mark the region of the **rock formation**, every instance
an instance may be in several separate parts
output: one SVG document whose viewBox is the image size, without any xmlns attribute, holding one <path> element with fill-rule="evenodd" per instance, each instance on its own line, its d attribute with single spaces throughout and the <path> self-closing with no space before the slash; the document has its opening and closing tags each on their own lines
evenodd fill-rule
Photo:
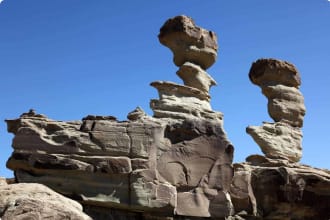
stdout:
<svg viewBox="0 0 330 220">
<path fill-rule="evenodd" d="M 196 26 L 190 17 L 178 16 L 166 22 L 160 30 L 159 41 L 173 49 L 175 63 L 180 66 L 178 74 L 183 80 L 185 85 L 161 81 L 151 83 L 159 92 L 159 100 L 151 100 L 151 107 L 154 112 L 154 117 L 147 116 L 140 107 L 128 114 L 128 121 L 119 122 L 113 116 L 88 116 L 79 121 L 65 122 L 52 120 L 32 110 L 13 120 L 7 120 L 8 131 L 14 134 L 13 145 L 14 151 L 7 163 L 7 167 L 14 170 L 17 182 L 35 182 L 44 184 L 62 194 L 76 199 L 84 205 L 86 212 L 96 219 L 101 211 L 94 211 L 102 207 L 106 209 L 127 210 L 132 213 L 142 213 L 143 218 L 154 218 L 180 216 L 211 217 L 223 218 L 230 215 L 234 212 L 229 193 L 233 172 L 232 161 L 234 148 L 227 138 L 222 125 L 222 113 L 211 110 L 209 88 L 216 83 L 204 70 L 215 62 L 217 47 L 215 34 Z"/>
<path fill-rule="evenodd" d="M 232 164 L 234 148 L 228 139 L 223 127 L 223 114 L 211 109 L 209 90 L 216 82 L 205 70 L 215 62 L 217 54 L 217 39 L 215 33 L 196 26 L 191 18 L 184 16 L 177 16 L 167 21 L 160 30 L 159 41 L 172 50 L 175 64 L 179 67 L 177 74 L 183 81 L 184 85 L 159 80 L 150 84 L 158 90 L 159 98 L 151 100 L 150 105 L 154 113 L 153 117 L 147 115 L 139 106 L 127 115 L 127 121 L 118 121 L 114 116 L 101 116 L 89 115 L 78 121 L 57 121 L 31 110 L 12 120 L 6 120 L 8 131 L 14 134 L 12 146 L 14 150 L 6 165 L 14 171 L 16 184 L 8 184 L 8 180 L 0 179 L 0 219 L 76 219 L 157 220 L 194 220 L 205 219 L 228 220 L 326 220 L 330 219 L 330 171 L 318 169 L 297 163 L 301 156 L 301 129 L 305 112 L 303 97 L 299 91 L 300 77 L 295 67 L 287 62 L 270 59 L 257 60 L 252 66 L 249 74 L 251 81 L 261 87 L 264 95 L 268 98 L 268 110 L 275 123 L 266 123 L 259 127 L 248 127 L 247 131 L 261 147 L 266 156 L 250 155 L 244 163 Z M 81 212 L 81 206 L 74 201 L 64 198 L 58 193 L 80 202 L 88 216 Z"/>
<path fill-rule="evenodd" d="M 150 84 L 157 89 L 159 94 L 159 100 L 151 100 L 150 105 L 154 113 L 154 117 L 159 118 L 169 118 L 184 119 L 193 117 L 197 119 L 203 118 L 215 120 L 222 123 L 222 113 L 212 111 L 210 104 L 210 99 L 209 90 L 211 86 L 216 85 L 215 80 L 204 70 L 214 64 L 217 54 L 217 39 L 215 33 L 196 26 L 191 18 L 184 16 L 177 16 L 167 21 L 160 30 L 159 39 L 160 42 L 171 49 L 174 55 L 174 63 L 180 67 L 176 74 L 184 81 L 184 86 L 171 82 L 158 81 Z"/>
<path fill-rule="evenodd" d="M 318 169 L 297 163 L 300 159 L 302 155 L 301 141 L 302 137 L 301 129 L 305 113 L 304 98 L 298 89 L 301 83 L 300 77 L 296 68 L 290 63 L 273 59 L 260 59 L 253 63 L 249 75 L 250 80 L 255 84 L 261 87 L 263 93 L 268 99 L 268 112 L 276 123 L 270 123 L 264 122 L 263 126 L 248 126 L 247 131 L 253 138 L 261 148 L 266 157 L 258 155 L 252 155 L 247 158 L 247 162 L 238 164 L 234 164 L 234 175 L 230 191 L 231 198 L 236 212 L 240 218 L 248 219 L 291 220 L 297 219 L 301 220 L 326 219 L 330 218 L 329 210 L 330 206 L 330 171 Z"/>
<path fill-rule="evenodd" d="M 287 160 L 273 159 L 258 155 L 250 155 L 245 163 L 234 164 L 234 170 L 235 170 L 230 193 L 235 212 L 240 217 L 237 219 L 251 219 L 255 220 L 259 219 L 276 220 L 312 220 L 319 219 L 326 220 L 330 219 L 330 171 L 325 169 L 323 170 L 300 164 L 291 162 Z"/>
<path fill-rule="evenodd" d="M 69 199 L 55 192 L 43 185 L 35 183 L 30 183 L 8 184 L 4 181 L 0 181 L 0 217 L 4 220 L 11 220 L 15 219 L 20 220 L 26 219 L 33 220 L 49 219 L 60 220 L 64 219 L 81 220 L 91 220 L 91 218 L 82 211 L 82 206 L 77 202 Z"/>
<path fill-rule="evenodd" d="M 260 59 L 252 64 L 249 75 L 251 82 L 261 87 L 263 93 L 268 99 L 268 113 L 276 123 L 265 123 L 261 126 L 249 126 L 246 133 L 250 134 L 260 147 L 265 155 L 270 158 L 276 159 L 279 158 L 286 159 L 292 162 L 298 162 L 302 156 L 302 133 L 301 128 L 303 125 L 303 119 L 305 112 L 304 98 L 299 89 L 301 82 L 300 76 L 296 68 L 291 64 L 287 62 L 273 59 Z"/>
</svg>

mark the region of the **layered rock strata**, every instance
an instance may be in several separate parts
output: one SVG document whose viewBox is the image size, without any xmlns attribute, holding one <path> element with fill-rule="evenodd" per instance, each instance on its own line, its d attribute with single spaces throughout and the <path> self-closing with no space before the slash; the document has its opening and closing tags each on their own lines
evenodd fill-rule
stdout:
<svg viewBox="0 0 330 220">
<path fill-rule="evenodd" d="M 286 159 L 292 162 L 298 162 L 302 156 L 302 133 L 301 128 L 303 125 L 303 119 L 306 110 L 305 108 L 303 96 L 299 90 L 301 82 L 300 76 L 296 68 L 291 64 L 287 62 L 273 59 L 260 59 L 252 64 L 249 75 L 251 82 L 261 87 L 263 93 L 268 99 L 268 113 L 276 123 L 269 123 L 265 122 L 262 126 L 249 126 L 246 133 L 250 134 L 260 147 L 266 156 L 274 159 L 279 158 Z"/>
<path fill-rule="evenodd" d="M 247 158 L 247 162 L 234 165 L 235 172 L 230 193 L 233 204 L 235 208 L 237 219 L 243 219 L 258 220 L 262 219 L 273 220 L 309 220 L 322 219 L 326 220 L 330 218 L 330 171 L 325 169 L 319 169 L 308 166 L 279 159 L 272 159 L 258 155 L 252 155 Z"/>
<path fill-rule="evenodd" d="M 259 127 L 249 127 L 247 130 L 261 147 L 266 156 L 253 155 L 248 157 L 246 162 L 232 165 L 233 153 L 234 149 L 224 132 L 222 114 L 211 109 L 209 88 L 217 83 L 204 71 L 215 62 L 217 51 L 216 35 L 195 25 L 191 18 L 184 16 L 178 16 L 167 21 L 161 29 L 158 40 L 173 51 L 175 64 L 180 67 L 176 74 L 183 80 L 184 85 L 169 82 L 159 81 L 150 84 L 159 91 L 159 100 L 150 100 L 155 117 L 150 117 L 139 107 L 128 114 L 128 121 L 118 121 L 114 116 L 99 116 L 89 115 L 78 121 L 57 121 L 31 110 L 12 120 L 6 120 L 9 132 L 14 134 L 13 145 L 14 151 L 7 162 L 7 167 L 15 171 L 15 181 L 0 178 L 0 219 L 76 219 L 157 220 L 196 220 L 205 219 L 228 220 L 299 220 L 330 219 L 330 171 L 318 169 L 292 162 L 298 161 L 301 155 L 301 130 L 305 110 L 302 96 L 298 89 L 300 84 L 300 77 L 294 66 L 286 62 L 264 58 L 254 63 L 250 71 L 250 80 L 260 86 L 268 99 L 268 110 L 275 123 L 266 123 Z M 77 203 L 61 196 L 48 188 L 80 202 L 88 216 L 82 212 L 82 207 Z"/>
<path fill-rule="evenodd" d="M 113 116 L 88 116 L 79 121 L 64 122 L 52 120 L 34 111 L 22 114 L 20 118 L 7 121 L 8 131 L 14 134 L 13 145 L 14 151 L 7 163 L 7 167 L 15 171 L 15 176 L 18 182 L 35 182 L 44 184 L 58 192 L 80 201 L 92 217 L 100 218 L 97 210 L 116 210 L 115 213 L 126 212 L 134 213 L 126 219 L 164 219 L 169 218 L 182 219 L 186 216 L 223 218 L 232 214 L 234 210 L 229 195 L 231 181 L 233 174 L 232 161 L 234 148 L 227 138 L 222 125 L 222 113 L 211 110 L 209 88 L 216 83 L 205 71 L 215 60 L 217 47 L 215 34 L 196 26 L 190 17 L 178 16 L 166 22 L 159 35 L 160 41 L 173 50 L 176 62 L 180 67 L 178 74 L 184 81 L 184 85 L 168 82 L 158 81 L 150 84 L 158 89 L 160 99 L 151 101 L 154 117 L 147 116 L 140 107 L 128 114 L 128 121 L 118 121 Z M 174 41 L 179 40 L 184 48 L 175 48 Z M 105 212 L 103 216 L 109 216 Z"/>
<path fill-rule="evenodd" d="M 216 85 L 216 82 L 205 70 L 213 64 L 216 60 L 218 47 L 216 33 L 206 30 L 195 25 L 194 21 L 190 17 L 184 16 L 178 16 L 168 20 L 161 28 L 158 36 L 161 43 L 170 48 L 173 53 L 173 57 L 174 62 L 179 68 L 177 74 L 183 81 L 185 85 L 180 85 L 172 82 L 162 81 L 154 82 L 150 84 L 157 89 L 159 94 L 159 100 L 151 100 L 150 105 L 154 113 L 154 117 L 159 118 L 169 118 L 185 119 L 188 117 L 203 118 L 216 120 L 221 123 L 222 121 L 222 114 L 219 112 L 214 112 L 210 105 L 210 98 L 209 91 L 211 86 Z"/>
</svg>

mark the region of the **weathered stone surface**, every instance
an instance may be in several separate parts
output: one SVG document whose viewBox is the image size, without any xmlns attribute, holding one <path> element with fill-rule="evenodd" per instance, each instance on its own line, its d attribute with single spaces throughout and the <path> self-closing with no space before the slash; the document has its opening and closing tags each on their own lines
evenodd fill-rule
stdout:
<svg viewBox="0 0 330 220">
<path fill-rule="evenodd" d="M 0 177 L 0 186 L 3 186 L 7 185 L 7 181 L 6 178 Z"/>
<path fill-rule="evenodd" d="M 260 59 L 254 62 L 251 67 L 249 74 L 250 81 L 261 87 L 271 85 L 275 85 L 280 84 L 286 86 L 298 88 L 301 83 L 301 79 L 297 69 L 294 65 L 288 62 L 269 58 L 271 59 Z"/>
<path fill-rule="evenodd" d="M 214 63 L 217 55 L 217 42 L 216 35 L 212 32 L 201 28 L 195 25 L 192 19 L 186 16 L 177 16 L 166 21 L 160 31 L 159 38 L 160 42 L 171 49 L 174 55 L 174 63 L 181 68 L 177 71 L 177 75 L 184 81 L 184 85 L 180 85 L 175 83 L 163 81 L 157 81 L 150 84 L 157 89 L 159 94 L 159 100 L 154 99 L 150 101 L 150 106 L 154 113 L 154 117 L 160 118 L 188 119 L 193 117 L 197 119 L 202 118 L 216 120 L 222 124 L 222 114 L 219 112 L 214 112 L 211 108 L 209 91 L 211 86 L 216 85 L 215 81 L 205 70 Z"/>
<path fill-rule="evenodd" d="M 293 162 L 298 162 L 302 156 L 302 132 L 300 128 L 294 127 L 289 126 L 281 122 L 276 123 L 265 123 L 261 126 L 249 126 L 247 129 L 247 133 L 251 135 L 262 151 L 267 157 L 275 159 L 287 159 Z"/>
<path fill-rule="evenodd" d="M 268 112 L 275 122 L 276 123 L 265 123 L 261 126 L 249 126 L 246 130 L 258 144 L 267 157 L 274 158 L 283 158 L 293 162 L 298 162 L 302 155 L 302 148 L 301 144 L 302 140 L 302 132 L 300 128 L 303 126 L 303 119 L 306 111 L 304 103 L 304 99 L 301 93 L 298 89 L 301 83 L 300 75 L 294 65 L 287 62 L 273 59 L 260 59 L 253 63 L 249 75 L 251 82 L 261 87 L 263 93 L 268 99 Z"/>
<path fill-rule="evenodd" d="M 77 202 L 69 199 L 51 190 L 47 187 L 40 184 L 30 183 L 31 184 L 21 183 L 18 184 L 0 185 L 0 219 L 7 220 L 15 219 L 19 220 L 28 219 L 33 219 L 37 220 L 46 219 L 63 220 L 61 219 L 84 220 L 91 220 L 91 218 L 82 211 L 82 206 Z"/>
<path fill-rule="evenodd" d="M 64 195 L 78 200 L 83 206 L 86 213 L 97 220 L 109 219 L 124 220 L 199 220 L 207 218 L 221 220 L 262 220 L 300 220 L 329 219 L 330 199 L 330 172 L 294 163 L 300 160 L 303 118 L 305 113 L 304 99 L 298 89 L 300 85 L 300 77 L 295 67 L 289 63 L 272 59 L 260 59 L 252 65 L 249 76 L 253 83 L 260 86 L 264 95 L 268 98 L 268 110 L 275 123 L 264 123 L 261 127 L 249 126 L 247 131 L 261 147 L 266 156 L 254 155 L 249 156 L 246 163 L 232 165 L 234 149 L 223 130 L 223 113 L 213 111 L 210 104 L 209 88 L 217 83 L 205 70 L 213 64 L 217 55 L 217 45 L 215 33 L 196 26 L 190 17 L 178 16 L 167 21 L 161 29 L 159 36 L 160 42 L 172 49 L 175 64 L 180 67 L 176 74 L 183 80 L 184 85 L 169 82 L 159 81 L 150 84 L 159 91 L 159 100 L 151 100 L 150 106 L 154 112 L 154 117 L 149 116 L 139 107 L 127 115 L 128 121 L 118 121 L 114 116 L 101 116 L 89 115 L 80 121 L 65 122 L 52 120 L 34 110 L 24 113 L 17 119 L 7 121 L 8 131 L 14 134 L 13 145 L 14 151 L 7 163 L 7 167 L 15 171 L 15 182 L 41 183 Z M 0 178 L 0 218 L 7 219 L 91 219 L 81 212 L 81 206 L 74 202 L 64 199 L 44 186 L 32 184 L 12 184 L 8 181 Z"/>
<path fill-rule="evenodd" d="M 222 113 L 212 111 L 209 101 L 209 95 L 201 90 L 191 87 L 184 86 L 169 82 L 158 81 L 150 84 L 157 89 L 159 93 L 159 100 L 155 99 L 151 100 L 150 105 L 154 113 L 154 117 L 159 118 L 170 118 L 179 119 L 200 118 L 213 119 L 219 121 L 220 124 L 222 120 Z"/>
<path fill-rule="evenodd" d="M 136 109 L 129 113 L 128 112 L 127 119 L 134 121 L 141 119 L 142 119 L 148 115 L 143 111 L 143 109 L 139 107 L 136 108 Z"/>
<path fill-rule="evenodd" d="M 186 61 L 194 63 L 200 66 L 204 69 L 206 69 L 212 65 L 216 61 L 218 47 L 216 34 L 214 32 L 206 30 L 195 25 L 194 21 L 189 17 L 182 15 L 181 16 L 177 16 L 166 21 L 164 25 L 161 27 L 159 35 L 159 41 L 164 45 L 168 47 L 172 50 L 174 56 L 173 60 L 176 65 L 179 66 L 183 65 Z"/>
<path fill-rule="evenodd" d="M 56 121 L 43 117 L 26 116 L 13 120 L 7 120 L 9 130 L 15 134 L 13 145 L 14 151 L 7 163 L 7 167 L 15 171 L 15 176 L 18 181 L 30 183 L 35 182 L 44 184 L 58 192 L 76 199 L 86 206 L 94 206 L 98 204 L 104 207 L 125 209 L 144 212 L 161 213 L 167 216 L 174 216 L 177 209 L 184 213 L 189 212 L 182 203 L 178 203 L 178 190 L 182 193 L 189 195 L 200 189 L 198 195 L 207 200 L 209 205 L 194 203 L 198 210 L 206 209 L 209 216 L 228 216 L 232 211 L 230 198 L 226 194 L 229 190 L 233 171 L 231 166 L 233 155 L 233 147 L 227 139 L 221 123 L 203 118 L 187 117 L 190 119 L 156 118 L 144 116 L 143 120 L 139 119 L 126 122 L 119 122 L 111 120 L 91 119 L 73 122 Z M 200 212 L 199 217 L 205 216 Z"/>
<path fill-rule="evenodd" d="M 251 183 L 251 171 L 250 167 L 243 164 L 234 164 L 234 171 L 235 169 L 234 175 L 230 189 L 230 191 L 231 199 L 234 205 L 235 211 L 237 213 L 244 211 L 253 215 L 254 216 L 256 216 L 257 212 L 257 206 Z"/>
<path fill-rule="evenodd" d="M 187 86 L 196 88 L 204 92 L 209 93 L 209 90 L 211 86 L 216 85 L 216 81 L 206 72 L 200 67 L 199 66 L 189 62 L 185 62 L 180 68 L 177 72 L 177 75 L 183 80 L 185 85 Z"/>
<path fill-rule="evenodd" d="M 272 119 L 276 122 L 284 122 L 294 127 L 303 127 L 303 119 L 306 111 L 304 103 L 304 98 L 300 91 L 297 88 L 280 85 L 276 85 L 274 86 L 268 86 L 262 87 L 262 91 L 264 95 L 268 98 L 268 112 Z"/>
<path fill-rule="evenodd" d="M 150 84 L 158 90 L 159 100 L 151 100 L 150 105 L 154 113 L 154 118 L 149 117 L 140 107 L 127 114 L 128 121 L 118 122 L 114 116 L 99 116 L 89 115 L 80 121 L 68 122 L 54 121 L 32 110 L 16 120 L 7 120 L 8 131 L 15 134 L 13 145 L 14 151 L 6 166 L 15 171 L 15 177 L 20 182 L 35 182 L 42 183 L 63 194 L 77 199 L 86 207 L 102 206 L 111 209 L 117 208 L 146 213 L 146 219 L 164 219 L 179 216 L 209 217 L 224 218 L 234 212 L 228 192 L 233 174 L 232 162 L 234 149 L 223 129 L 223 113 L 213 111 L 210 104 L 209 88 L 217 83 L 205 70 L 215 62 L 218 48 L 215 33 L 196 26 L 190 17 L 179 16 L 167 21 L 160 30 L 159 41 L 173 51 L 175 64 L 181 67 L 177 73 L 183 80 L 185 85 L 162 81 L 154 82 Z M 94 215 L 95 208 L 91 208 Z"/>
<path fill-rule="evenodd" d="M 247 219 L 285 219 L 289 220 L 294 219 L 304 220 L 325 219 L 329 219 L 330 215 L 329 211 L 330 205 L 330 171 L 313 168 L 305 165 L 290 163 L 284 160 L 275 160 L 254 156 L 253 159 L 253 165 L 251 162 L 243 164 L 235 164 L 235 173 L 232 184 L 231 193 L 232 201 L 236 212 L 240 212 L 244 211 L 249 218 Z M 250 209 L 256 206 L 257 208 Z"/>
</svg>

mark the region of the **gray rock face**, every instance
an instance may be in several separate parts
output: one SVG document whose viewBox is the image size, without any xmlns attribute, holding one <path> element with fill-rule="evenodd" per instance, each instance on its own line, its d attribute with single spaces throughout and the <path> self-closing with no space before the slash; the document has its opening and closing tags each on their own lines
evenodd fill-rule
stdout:
<svg viewBox="0 0 330 220">
<path fill-rule="evenodd" d="M 10 220 L 14 219 L 21 220 L 25 219 L 38 220 L 46 219 L 50 218 L 56 220 L 68 219 L 77 220 L 93 220 L 82 211 L 82 206 L 77 202 L 69 199 L 51 190 L 44 185 L 32 183 L 20 183 L 18 184 L 0 184 L 0 218 L 4 220 Z"/>
<path fill-rule="evenodd" d="M 232 166 L 233 148 L 223 131 L 221 124 L 204 119 L 196 120 L 157 119 L 145 116 L 143 120 L 135 119 L 133 121 L 119 122 L 112 120 L 92 120 L 87 117 L 83 121 L 67 122 L 55 121 L 44 117 L 37 117 L 24 115 L 18 119 L 12 120 L 7 120 L 9 131 L 15 134 L 13 142 L 14 151 L 7 163 L 7 167 L 15 171 L 15 176 L 19 182 L 35 182 L 45 184 L 56 191 L 79 200 L 83 205 L 91 205 L 98 204 L 104 207 L 117 208 L 147 212 L 161 213 L 168 216 L 179 215 L 186 215 L 209 216 L 226 216 L 233 212 L 228 192 L 232 176 Z M 197 197 L 209 202 L 205 203 L 195 202 Z M 221 208 L 222 212 L 211 208 L 211 204 Z M 190 203 L 180 202 L 183 198 Z"/>
<path fill-rule="evenodd" d="M 263 219 L 278 220 L 276 219 L 290 220 L 295 219 L 300 220 L 329 219 L 330 215 L 329 211 L 330 207 L 330 171 L 313 168 L 305 165 L 295 163 L 291 163 L 286 160 L 272 159 L 257 155 L 253 155 L 247 158 L 248 163 L 234 164 L 235 172 L 230 192 L 235 211 L 238 215 L 245 219 Z"/>
<path fill-rule="evenodd" d="M 296 68 L 290 63 L 273 59 L 260 59 L 253 63 L 249 75 L 251 81 L 262 88 L 262 92 L 268 99 L 268 113 L 276 123 L 265 123 L 261 126 L 249 126 L 246 133 L 250 134 L 260 147 L 267 157 L 272 158 L 283 158 L 293 162 L 298 162 L 302 155 L 302 148 L 301 144 L 302 140 L 302 133 L 301 128 L 303 125 L 303 119 L 306 110 L 305 108 L 303 94 L 298 90 L 301 83 L 300 76 Z"/>
</svg>

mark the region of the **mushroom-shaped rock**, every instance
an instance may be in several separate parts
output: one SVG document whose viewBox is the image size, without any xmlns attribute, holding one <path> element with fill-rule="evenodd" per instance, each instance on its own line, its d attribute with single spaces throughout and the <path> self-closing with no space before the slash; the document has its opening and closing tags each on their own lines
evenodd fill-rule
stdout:
<svg viewBox="0 0 330 220">
<path fill-rule="evenodd" d="M 216 61 L 218 47 L 217 42 L 217 38 L 215 33 L 196 26 L 192 18 L 182 15 L 169 19 L 165 23 L 161 28 L 158 36 L 161 43 L 166 46 L 170 48 L 173 53 L 174 57 L 173 59 L 175 64 L 178 66 L 182 66 L 186 61 L 191 62 L 196 64 L 200 66 L 204 69 L 208 68 Z"/>
<path fill-rule="evenodd" d="M 291 162 L 298 162 L 302 155 L 302 146 L 301 148 L 302 133 L 300 128 L 303 126 L 303 119 L 306 111 L 304 103 L 304 98 L 299 89 L 301 82 L 300 76 L 295 66 L 289 62 L 273 59 L 260 59 L 253 63 L 250 70 L 249 75 L 251 82 L 261 87 L 263 94 L 268 98 L 268 113 L 276 123 L 265 123 L 261 126 L 249 126 L 246 133 L 250 134 L 260 147 L 267 157 L 276 159 L 283 158 Z"/>
</svg>

